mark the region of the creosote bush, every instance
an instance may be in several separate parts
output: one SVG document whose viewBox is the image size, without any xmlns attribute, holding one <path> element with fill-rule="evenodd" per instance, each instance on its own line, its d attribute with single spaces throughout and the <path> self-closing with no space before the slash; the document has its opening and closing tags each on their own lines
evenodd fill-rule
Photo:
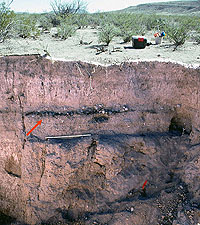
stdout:
<svg viewBox="0 0 200 225">
<path fill-rule="evenodd" d="M 168 39 L 172 42 L 175 46 L 174 50 L 176 50 L 178 46 L 179 46 L 183 45 L 188 38 L 189 36 L 189 28 L 185 26 L 185 25 L 178 22 L 174 23 L 175 22 L 171 22 L 165 27 L 165 31 L 167 34 Z"/>
<path fill-rule="evenodd" d="M 130 42 L 132 38 L 132 36 L 137 35 L 143 35 L 141 36 L 145 35 L 145 31 L 146 32 L 145 26 L 139 24 L 135 24 L 131 27 L 125 27 L 121 26 L 120 29 L 120 31 L 119 36 L 123 38 L 121 39 L 123 39 L 124 43 Z"/>
<path fill-rule="evenodd" d="M 9 5 L 5 5 L 7 4 L 4 2 L 2 3 L 0 3 L 0 42 L 2 42 L 10 36 L 12 32 L 12 29 L 14 25 L 15 13 L 9 9 Z"/>
<path fill-rule="evenodd" d="M 200 44 L 200 30 L 196 32 L 193 36 L 193 38 L 197 44 Z"/>
<path fill-rule="evenodd" d="M 118 32 L 117 36 L 121 37 L 125 43 L 129 42 L 134 34 L 136 35 L 136 30 L 135 28 L 136 24 L 133 20 L 133 17 L 128 13 L 122 13 L 118 14 L 114 13 L 109 16 L 108 16 L 107 20 L 109 20 L 113 25 L 119 29 Z"/>
<path fill-rule="evenodd" d="M 40 31 L 39 30 L 36 26 L 36 20 L 34 20 L 26 16 L 26 17 L 21 18 L 18 22 L 17 20 L 15 31 L 17 36 L 24 38 L 28 38 L 32 37 L 35 38 L 39 36 L 40 35 Z"/>
<path fill-rule="evenodd" d="M 88 16 L 87 14 L 75 14 L 77 15 L 72 15 L 71 18 L 72 23 L 78 27 L 78 29 L 80 29 L 88 27 L 89 23 Z"/>
<path fill-rule="evenodd" d="M 53 26 L 53 25 L 50 19 L 47 15 L 41 15 L 39 19 L 38 20 L 39 25 L 42 29 L 44 31 L 50 31 L 50 30 Z"/>
<path fill-rule="evenodd" d="M 119 33 L 119 29 L 112 24 L 104 24 L 106 25 L 102 25 L 102 26 L 99 33 L 99 42 L 103 42 L 104 43 L 108 46 L 114 37 L 118 35 Z"/>
<path fill-rule="evenodd" d="M 54 0 L 51 4 L 51 6 L 55 15 L 59 16 L 63 18 L 65 18 L 72 15 L 79 13 L 83 13 L 86 12 L 87 3 L 82 0 L 72 0 L 67 2 L 59 0 Z"/>
<path fill-rule="evenodd" d="M 45 16 L 48 22 L 49 21 L 52 25 L 54 27 L 56 27 L 60 25 L 62 18 L 59 16 L 52 13 L 49 13 L 45 15 Z"/>
<path fill-rule="evenodd" d="M 64 40 L 65 40 L 70 37 L 74 35 L 77 29 L 77 27 L 72 24 L 68 22 L 69 23 L 63 22 L 61 22 L 60 26 L 57 27 L 58 31 L 56 36 L 61 39 Z"/>
</svg>

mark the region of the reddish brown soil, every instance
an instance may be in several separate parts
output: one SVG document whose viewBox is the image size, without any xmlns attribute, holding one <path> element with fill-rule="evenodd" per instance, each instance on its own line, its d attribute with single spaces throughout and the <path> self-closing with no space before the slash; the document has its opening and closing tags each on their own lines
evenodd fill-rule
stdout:
<svg viewBox="0 0 200 225">
<path fill-rule="evenodd" d="M 199 133 L 200 127 L 199 112 L 200 70 L 184 67 L 178 64 L 154 62 L 124 63 L 120 65 L 105 67 L 79 62 L 52 62 L 37 55 L 29 56 L 9 56 L 0 58 L 0 137 L 0 212 L 29 224 L 102 224 L 117 225 L 124 224 L 128 225 L 181 224 L 198 224 L 200 216 L 199 212 L 200 200 L 200 156 Z M 69 139 L 45 140 L 46 136 L 81 134 L 90 133 L 92 137 Z M 41 119 L 42 123 L 27 138 L 26 133 Z M 142 185 L 147 180 L 146 190 L 142 192 Z"/>
</svg>

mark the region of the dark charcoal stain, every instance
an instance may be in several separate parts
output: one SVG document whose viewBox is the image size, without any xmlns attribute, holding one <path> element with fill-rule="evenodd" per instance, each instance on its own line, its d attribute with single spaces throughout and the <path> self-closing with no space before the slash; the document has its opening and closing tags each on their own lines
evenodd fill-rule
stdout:
<svg viewBox="0 0 200 225">
<path fill-rule="evenodd" d="M 47 116 L 55 117 L 56 116 L 65 116 L 82 115 L 88 115 L 101 114 L 105 114 L 109 115 L 113 114 L 122 113 L 130 111 L 134 111 L 136 110 L 132 110 L 126 106 L 127 107 L 123 106 L 118 108 L 108 108 L 101 106 L 96 106 L 92 107 L 83 107 L 79 109 L 75 110 L 66 111 L 62 112 L 48 111 L 49 110 L 43 111 L 34 111 L 26 112 L 25 115 L 27 116 L 34 115 L 46 117 Z"/>
<path fill-rule="evenodd" d="M 146 110 L 146 112 L 153 114 L 157 114 L 158 113 L 154 110 Z"/>
<path fill-rule="evenodd" d="M 96 140 L 92 140 L 92 142 L 90 146 L 88 148 L 88 159 L 93 159 L 97 146 L 97 144 Z"/>
<path fill-rule="evenodd" d="M 168 180 L 167 178 L 166 183 L 172 183 L 174 175 L 174 173 L 173 172 L 169 172 L 168 175 Z"/>
<path fill-rule="evenodd" d="M 176 133 L 181 136 L 183 132 L 183 128 L 184 128 L 178 119 L 173 117 L 171 120 L 171 122 L 169 128 L 169 132 L 174 133 Z"/>
<path fill-rule="evenodd" d="M 29 76 L 34 78 L 35 76 L 36 75 L 28 70 L 24 70 L 20 72 L 21 74 L 25 76 Z"/>
<path fill-rule="evenodd" d="M 10 172 L 7 171 L 8 174 L 15 177 L 21 178 L 21 175 L 20 175 Z"/>
<path fill-rule="evenodd" d="M 94 123 L 101 123 L 106 122 L 110 119 L 106 116 L 102 115 L 103 116 L 96 116 L 89 122 Z"/>
<path fill-rule="evenodd" d="M 171 122 L 169 128 L 169 132 L 176 134 L 180 136 L 183 134 L 188 134 L 188 136 L 191 132 L 191 130 L 186 128 L 184 124 L 181 119 L 182 118 L 174 117 L 171 120 Z"/>
<path fill-rule="evenodd" d="M 73 189 L 69 191 L 73 194 L 71 195 L 73 195 L 77 196 L 79 199 L 86 200 L 94 198 L 94 194 L 89 191 L 88 189 L 84 188 L 83 190 L 76 188 Z"/>
<path fill-rule="evenodd" d="M 14 100 L 14 96 L 13 95 L 7 98 L 13 102 Z"/>
<path fill-rule="evenodd" d="M 35 142 L 44 143 L 47 141 L 45 140 L 44 140 L 36 136 L 31 133 L 28 137 L 27 140 L 30 142 L 34 143 Z"/>
<path fill-rule="evenodd" d="M 142 200 L 146 198 L 147 198 L 146 188 L 145 190 L 144 188 L 141 192 L 141 197 L 138 198 L 141 199 L 142 199 Z"/>
<path fill-rule="evenodd" d="M 72 225 L 79 224 L 76 222 L 80 219 L 78 218 L 81 218 L 81 214 L 76 210 L 74 209 L 70 209 L 70 208 L 67 210 L 62 210 L 58 211 L 60 212 L 63 219 L 68 222 L 69 225 L 70 225 L 74 224 Z"/>
<path fill-rule="evenodd" d="M 1 212 L 0 213 L 0 224 L 3 225 L 9 225 L 14 222 L 15 222 L 17 221 L 13 218 L 4 214 Z"/>
</svg>

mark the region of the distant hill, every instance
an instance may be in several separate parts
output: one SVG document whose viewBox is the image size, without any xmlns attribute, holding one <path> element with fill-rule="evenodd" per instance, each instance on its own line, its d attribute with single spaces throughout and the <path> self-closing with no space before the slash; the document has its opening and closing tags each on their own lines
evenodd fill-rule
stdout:
<svg viewBox="0 0 200 225">
<path fill-rule="evenodd" d="M 196 1 L 194 0 L 192 1 L 180 1 L 162 2 L 154 3 L 142 4 L 135 6 L 131 6 L 122 10 L 118 10 L 118 12 L 133 12 L 137 13 L 160 14 L 189 14 L 200 15 L 200 0 Z"/>
</svg>

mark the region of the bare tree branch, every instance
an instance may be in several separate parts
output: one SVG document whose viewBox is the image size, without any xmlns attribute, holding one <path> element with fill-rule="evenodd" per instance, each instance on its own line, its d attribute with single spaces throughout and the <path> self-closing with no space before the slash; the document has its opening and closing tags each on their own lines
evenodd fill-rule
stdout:
<svg viewBox="0 0 200 225">
<path fill-rule="evenodd" d="M 7 6 L 10 7 L 10 6 L 13 2 L 15 0 L 11 0 L 8 4 Z"/>
<path fill-rule="evenodd" d="M 0 3 L 1 4 L 5 4 L 7 8 L 9 8 L 11 4 L 12 4 L 14 0 L 10 0 L 10 2 L 9 0 L 7 4 L 4 0 L 2 3 Z"/>
<path fill-rule="evenodd" d="M 60 0 L 53 0 L 55 1 L 51 3 L 51 6 L 53 10 L 56 15 L 60 15 L 61 17 L 65 17 L 70 15 L 71 14 L 75 14 L 80 13 L 86 10 L 87 4 L 82 0 L 74 0 L 70 2 L 66 3 L 67 2 L 63 2 Z"/>
</svg>

